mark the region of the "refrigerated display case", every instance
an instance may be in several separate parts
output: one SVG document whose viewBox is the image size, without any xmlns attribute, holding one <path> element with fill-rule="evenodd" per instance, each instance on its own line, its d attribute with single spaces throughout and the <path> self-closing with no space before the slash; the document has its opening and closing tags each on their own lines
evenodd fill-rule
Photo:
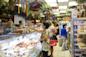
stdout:
<svg viewBox="0 0 86 57">
<path fill-rule="evenodd" d="M 6 36 L 1 36 L 0 39 L 2 37 L 3 38 L 7 38 L 3 40 L 0 40 L 0 57 L 38 57 L 38 54 L 39 56 L 41 49 L 42 51 L 42 46 L 40 41 L 41 35 L 41 33 L 36 32 L 32 32 L 34 33 L 25 34 L 18 36 L 14 35 L 16 36 L 8 36 L 4 35 Z"/>
</svg>

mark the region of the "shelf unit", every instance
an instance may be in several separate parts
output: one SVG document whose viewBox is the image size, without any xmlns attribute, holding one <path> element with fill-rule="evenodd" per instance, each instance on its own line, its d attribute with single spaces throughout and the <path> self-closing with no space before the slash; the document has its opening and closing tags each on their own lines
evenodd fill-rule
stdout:
<svg viewBox="0 0 86 57">
<path fill-rule="evenodd" d="M 73 50 L 74 54 L 73 52 L 74 57 L 86 57 L 86 54 L 83 55 L 83 52 L 84 50 L 80 48 L 78 43 L 77 40 L 77 35 L 80 34 L 86 34 L 86 31 L 83 30 L 83 32 L 78 32 L 78 28 L 79 29 L 81 28 L 79 27 L 86 26 L 86 24 L 83 23 L 86 23 L 86 18 L 75 18 L 72 20 L 73 30 L 73 36 L 72 34 L 73 38 L 73 43 L 74 41 L 73 46 Z"/>
</svg>

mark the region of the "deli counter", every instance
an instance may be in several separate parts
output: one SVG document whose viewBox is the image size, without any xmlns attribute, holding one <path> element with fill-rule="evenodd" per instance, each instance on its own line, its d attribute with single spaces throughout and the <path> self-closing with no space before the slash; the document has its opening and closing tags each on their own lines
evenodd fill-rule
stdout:
<svg viewBox="0 0 86 57">
<path fill-rule="evenodd" d="M 37 32 L 33 32 L 33 33 L 18 35 L 6 35 L 0 36 L 0 57 L 38 57 L 42 49 L 42 46 L 40 41 L 41 37 L 41 33 Z"/>
</svg>

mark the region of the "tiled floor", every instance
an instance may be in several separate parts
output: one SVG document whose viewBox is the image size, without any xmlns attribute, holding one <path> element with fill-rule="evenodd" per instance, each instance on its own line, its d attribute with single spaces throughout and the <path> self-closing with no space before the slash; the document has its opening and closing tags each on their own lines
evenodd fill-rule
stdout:
<svg viewBox="0 0 86 57">
<path fill-rule="evenodd" d="M 54 47 L 53 57 L 71 57 L 70 54 L 69 50 L 63 51 L 61 50 L 62 48 L 58 46 L 58 43 L 57 46 Z"/>
</svg>

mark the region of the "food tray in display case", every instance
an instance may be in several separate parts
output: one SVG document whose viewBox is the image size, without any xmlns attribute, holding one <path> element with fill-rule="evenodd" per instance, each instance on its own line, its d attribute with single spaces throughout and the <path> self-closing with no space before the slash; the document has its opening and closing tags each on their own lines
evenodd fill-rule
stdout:
<svg viewBox="0 0 86 57">
<path fill-rule="evenodd" d="M 39 54 L 42 49 L 42 46 L 40 41 L 41 33 L 35 32 L 33 33 L 27 34 L 19 36 L 14 36 L 10 38 L 5 40 L 1 40 L 0 43 L 0 57 L 38 57 Z"/>
</svg>

